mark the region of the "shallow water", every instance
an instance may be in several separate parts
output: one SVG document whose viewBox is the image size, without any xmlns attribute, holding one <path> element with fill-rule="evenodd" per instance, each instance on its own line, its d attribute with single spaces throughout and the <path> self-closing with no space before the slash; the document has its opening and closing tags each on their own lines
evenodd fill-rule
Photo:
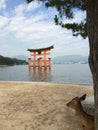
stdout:
<svg viewBox="0 0 98 130">
<path fill-rule="evenodd" d="M 42 68 L 41 70 L 36 68 L 37 69 L 33 69 L 33 67 L 29 72 L 27 65 L 10 66 L 8 66 L 0 67 L 0 80 L 7 81 L 37 81 L 52 82 L 69 83 L 87 84 L 92 84 L 92 78 L 90 70 L 88 64 L 53 64 L 51 69 L 47 68 L 47 69 Z"/>
</svg>

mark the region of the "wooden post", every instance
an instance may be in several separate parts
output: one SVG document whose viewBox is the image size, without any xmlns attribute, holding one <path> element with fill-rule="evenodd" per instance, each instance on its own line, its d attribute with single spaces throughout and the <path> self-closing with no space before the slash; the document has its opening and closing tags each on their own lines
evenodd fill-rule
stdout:
<svg viewBox="0 0 98 130">
<path fill-rule="evenodd" d="M 48 58 L 49 64 L 49 70 L 51 67 L 51 58 Z"/>
<path fill-rule="evenodd" d="M 46 57 L 46 49 L 44 52 L 44 68 L 47 68 L 47 64 Z"/>
<path fill-rule="evenodd" d="M 28 58 L 28 68 L 30 71 L 30 64 L 31 58 Z"/>
<path fill-rule="evenodd" d="M 34 56 L 33 63 L 33 67 L 36 68 L 36 52 L 34 52 Z"/>
<path fill-rule="evenodd" d="M 41 69 L 42 67 L 42 60 L 41 56 L 38 60 L 38 68 Z"/>
</svg>

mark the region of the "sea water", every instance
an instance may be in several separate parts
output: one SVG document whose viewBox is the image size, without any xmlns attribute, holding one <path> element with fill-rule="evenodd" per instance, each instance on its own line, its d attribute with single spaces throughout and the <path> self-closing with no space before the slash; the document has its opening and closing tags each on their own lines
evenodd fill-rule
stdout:
<svg viewBox="0 0 98 130">
<path fill-rule="evenodd" d="M 8 66 L 0 67 L 0 81 L 34 81 L 41 82 L 39 81 L 44 82 L 52 82 L 65 83 L 69 83 L 86 84 L 92 84 L 92 77 L 88 64 L 80 64 L 76 63 L 78 64 L 52 64 L 52 65 L 51 69 L 47 68 L 48 69 L 41 68 L 43 69 L 37 69 L 39 68 L 34 69 L 32 68 L 29 72 L 27 65 L 22 65 Z"/>
</svg>

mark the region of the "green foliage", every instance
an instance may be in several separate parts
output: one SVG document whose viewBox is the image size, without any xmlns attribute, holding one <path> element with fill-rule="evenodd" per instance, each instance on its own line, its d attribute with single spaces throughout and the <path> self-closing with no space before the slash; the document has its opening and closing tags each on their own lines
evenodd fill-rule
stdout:
<svg viewBox="0 0 98 130">
<path fill-rule="evenodd" d="M 28 3 L 32 2 L 32 0 L 27 0 Z"/>
<path fill-rule="evenodd" d="M 73 36 L 78 36 L 79 35 L 85 39 L 87 36 L 87 24 L 85 19 L 82 23 L 82 20 L 81 23 L 67 23 L 65 24 L 61 22 L 63 21 L 59 22 L 56 14 L 54 20 L 56 25 L 60 25 L 62 28 L 66 28 L 72 30 Z"/>
<path fill-rule="evenodd" d="M 55 7 L 59 13 L 60 18 L 61 17 L 66 16 L 68 18 L 73 18 L 73 9 L 78 8 L 76 9 L 85 10 L 85 8 L 83 0 L 49 0 L 44 4 L 48 7 Z"/>
<path fill-rule="evenodd" d="M 14 59 L 8 57 L 4 57 L 0 55 L 0 65 L 17 65 L 26 64 L 28 63 L 24 60 L 19 60 L 14 58 Z"/>
<path fill-rule="evenodd" d="M 38 0 L 36 1 L 40 1 L 45 2 L 43 3 L 47 6 L 45 7 L 53 7 L 57 9 L 58 13 L 58 14 L 55 15 L 54 21 L 56 25 L 59 25 L 64 28 L 71 29 L 73 34 L 73 36 L 77 36 L 80 35 L 84 38 L 88 37 L 87 36 L 87 28 L 86 30 L 87 26 L 85 18 L 84 20 L 79 23 L 65 23 L 63 22 L 65 18 L 72 19 L 74 18 L 74 12 L 73 10 L 75 9 L 85 11 L 86 9 L 86 4 L 87 0 Z M 25 0 L 29 3 L 35 0 Z"/>
</svg>

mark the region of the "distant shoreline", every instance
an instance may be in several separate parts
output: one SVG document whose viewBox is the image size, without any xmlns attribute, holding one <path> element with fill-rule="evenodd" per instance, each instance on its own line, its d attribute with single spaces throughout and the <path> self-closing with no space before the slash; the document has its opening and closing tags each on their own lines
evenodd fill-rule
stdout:
<svg viewBox="0 0 98 130">
<path fill-rule="evenodd" d="M 25 65 L 28 65 L 26 64 L 22 64 L 16 65 L 17 64 L 13 65 L 0 65 L 0 67 L 4 67 L 13 66 Z"/>
<path fill-rule="evenodd" d="M 5 67 L 10 65 L 0 65 L 0 67 Z"/>
</svg>

